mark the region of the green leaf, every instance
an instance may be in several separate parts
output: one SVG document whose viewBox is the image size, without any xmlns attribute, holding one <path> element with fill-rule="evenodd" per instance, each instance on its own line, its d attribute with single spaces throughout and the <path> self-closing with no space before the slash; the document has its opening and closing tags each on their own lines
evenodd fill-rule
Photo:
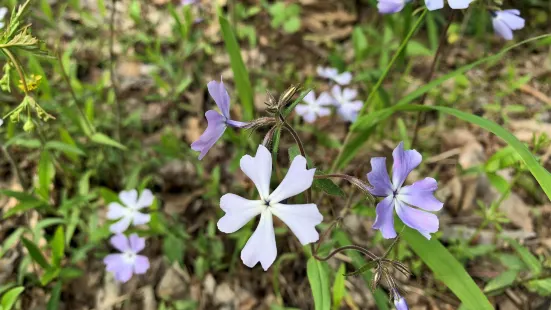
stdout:
<svg viewBox="0 0 551 310">
<path fill-rule="evenodd" d="M 295 157 L 299 155 L 301 155 L 300 152 L 300 151 L 297 145 L 292 145 L 288 150 L 289 160 L 292 162 Z"/>
<path fill-rule="evenodd" d="M 458 297 L 467 308 L 481 310 L 487 309 L 492 310 L 493 308 L 489 301 L 463 267 L 457 260 L 438 240 L 434 239 L 428 240 L 416 231 L 406 226 L 401 236 L 407 242 L 410 247 L 434 273 L 435 278 L 441 281 Z"/>
<path fill-rule="evenodd" d="M 288 18 L 283 25 L 283 30 L 288 33 L 294 33 L 300 30 L 301 25 L 301 21 L 299 17 L 296 16 Z"/>
<path fill-rule="evenodd" d="M 39 187 L 37 191 L 45 200 L 49 199 L 50 190 L 50 186 L 52 183 L 55 176 L 55 170 L 54 165 L 49 152 L 44 149 L 41 153 L 38 169 Z"/>
<path fill-rule="evenodd" d="M 44 269 L 48 269 L 50 266 L 46 259 L 43 255 L 38 247 L 31 241 L 23 237 L 21 240 L 22 240 L 23 244 L 28 251 L 32 259 L 39 265 Z"/>
<path fill-rule="evenodd" d="M 330 294 L 329 277 L 329 268 L 326 262 L 319 261 L 313 257 L 310 257 L 307 263 L 307 274 L 310 285 L 312 292 L 313 297 L 316 310 L 329 310 L 331 306 Z"/>
<path fill-rule="evenodd" d="M 10 217 L 16 214 L 25 212 L 26 211 L 38 208 L 46 205 L 46 203 L 40 200 L 33 200 L 29 201 L 23 201 L 19 202 L 16 206 L 10 209 L 3 215 L 3 219 L 9 218 Z"/>
<path fill-rule="evenodd" d="M 14 231 L 6 238 L 4 239 L 1 247 L 0 248 L 0 258 L 2 258 L 7 251 L 18 242 L 21 236 L 25 230 L 23 227 L 19 227 Z"/>
<path fill-rule="evenodd" d="M 126 146 L 125 146 L 114 140 L 102 133 L 96 133 L 92 135 L 91 140 L 96 143 L 114 147 L 123 150 L 127 150 Z"/>
<path fill-rule="evenodd" d="M 45 148 L 49 150 L 55 150 L 60 151 L 66 154 L 84 156 L 86 155 L 84 151 L 83 151 L 79 148 L 73 145 L 71 145 L 58 141 L 50 141 L 45 144 Z"/>
<path fill-rule="evenodd" d="M 283 113 L 284 118 L 285 118 L 293 111 L 297 104 L 299 104 L 310 91 L 312 91 L 312 89 L 310 88 L 301 92 L 299 96 L 293 101 L 294 102 L 287 107 L 286 107 Z"/>
<path fill-rule="evenodd" d="M 352 36 L 352 38 L 354 50 L 356 61 L 360 61 L 364 56 L 366 51 L 367 51 L 368 45 L 367 39 L 364 33 L 360 27 L 356 26 L 353 31 Z"/>
<path fill-rule="evenodd" d="M 345 195 L 344 191 L 331 180 L 329 179 L 314 179 L 312 187 L 316 190 L 320 190 L 326 193 L 327 194 L 335 196 L 345 197 Z"/>
<path fill-rule="evenodd" d="M 55 310 L 59 309 L 59 304 L 62 286 L 62 282 L 58 281 L 53 288 L 51 292 L 50 298 L 47 304 L 47 310 Z"/>
<path fill-rule="evenodd" d="M 64 230 L 62 225 L 58 226 L 51 241 L 51 245 L 50 245 L 52 250 L 53 264 L 59 267 L 64 256 L 65 247 L 65 243 Z"/>
<path fill-rule="evenodd" d="M 516 278 L 519 272 L 518 270 L 507 270 L 494 278 L 490 281 L 487 284 L 484 289 L 484 292 L 489 292 L 491 291 L 504 289 L 512 285 Z"/>
<path fill-rule="evenodd" d="M 454 116 L 462 120 L 467 121 L 491 132 L 503 140 L 519 154 L 527 168 L 529 169 L 547 195 L 550 200 L 551 198 L 551 175 L 546 169 L 542 167 L 534 156 L 522 142 L 518 140 L 515 136 L 499 125 L 487 119 L 455 109 L 447 107 L 435 106 L 413 105 L 402 105 L 380 110 L 394 113 L 397 111 L 413 111 L 434 110 Z M 364 121 L 359 120 L 358 126 L 359 128 Z"/>
<path fill-rule="evenodd" d="M 24 291 L 24 287 L 20 286 L 12 289 L 5 293 L 2 297 L 0 304 L 2 306 L 2 310 L 11 310 L 13 306 L 17 300 L 18 296 Z"/>
<path fill-rule="evenodd" d="M 240 48 L 230 25 L 227 19 L 220 15 L 219 17 L 219 21 L 227 53 L 229 54 L 231 66 L 234 76 L 234 78 L 239 97 L 244 109 L 244 119 L 249 120 L 253 118 L 254 110 L 254 106 L 253 99 L 254 95 L 249 76 L 241 55 Z"/>
<path fill-rule="evenodd" d="M 43 287 L 47 285 L 52 281 L 57 278 L 60 272 L 60 267 L 59 269 L 56 265 L 55 267 L 52 267 L 46 270 L 46 272 L 41 276 L 40 281 Z"/>
<path fill-rule="evenodd" d="M 333 304 L 332 309 L 335 310 L 339 310 L 340 308 L 341 303 L 346 293 L 345 284 L 345 275 L 346 271 L 345 264 L 341 264 L 339 268 L 336 273 L 335 278 L 333 285 Z"/>
<path fill-rule="evenodd" d="M 518 243 L 515 239 L 505 238 L 507 241 L 515 250 L 520 257 L 532 272 L 536 275 L 540 274 L 542 271 L 542 266 L 540 262 L 535 256 L 530 253 L 530 251 Z"/>
</svg>

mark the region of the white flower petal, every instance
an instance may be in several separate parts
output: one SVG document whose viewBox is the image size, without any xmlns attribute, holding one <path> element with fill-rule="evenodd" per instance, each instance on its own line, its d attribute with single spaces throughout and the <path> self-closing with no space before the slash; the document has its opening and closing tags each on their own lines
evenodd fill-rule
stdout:
<svg viewBox="0 0 551 310">
<path fill-rule="evenodd" d="M 270 182 L 272 166 L 272 159 L 270 151 L 263 145 L 259 145 L 257 152 L 255 157 L 251 157 L 250 155 L 246 155 L 241 158 L 240 165 L 242 171 L 252 180 L 256 187 L 262 199 L 268 197 L 270 188 Z"/>
<path fill-rule="evenodd" d="M 344 72 L 336 76 L 332 79 L 336 82 L 341 85 L 347 85 L 351 82 L 352 78 L 352 74 L 349 72 Z"/>
<path fill-rule="evenodd" d="M 234 194 L 229 193 L 222 196 L 220 200 L 220 207 L 226 214 L 218 221 L 217 225 L 219 230 L 225 233 L 233 233 L 241 228 L 253 218 L 262 212 L 266 207 L 263 201 L 259 200 L 249 200 Z"/>
<path fill-rule="evenodd" d="M 107 218 L 111 220 L 119 219 L 120 218 L 128 215 L 128 209 L 125 207 L 116 202 L 111 202 L 108 206 Z"/>
<path fill-rule="evenodd" d="M 155 197 L 149 189 L 144 189 L 142 193 L 141 193 L 136 205 L 137 209 L 139 209 L 151 206 L 153 203 Z"/>
<path fill-rule="evenodd" d="M 295 157 L 286 175 L 278 187 L 272 192 L 268 198 L 269 202 L 273 204 L 280 202 L 285 199 L 296 195 L 306 190 L 311 187 L 316 168 L 307 170 L 307 160 L 302 156 L 300 155 Z"/>
<path fill-rule="evenodd" d="M 111 232 L 116 234 L 120 234 L 127 230 L 130 225 L 132 218 L 128 216 L 126 216 L 122 218 L 117 222 L 115 223 L 110 226 L 110 230 Z"/>
<path fill-rule="evenodd" d="M 146 224 L 150 222 L 151 217 L 149 214 L 145 214 L 140 212 L 134 212 L 133 217 L 133 225 L 135 226 L 142 225 Z"/>
<path fill-rule="evenodd" d="M 302 245 L 304 245 L 318 241 L 319 235 L 315 227 L 323 221 L 323 217 L 315 204 L 300 204 L 296 205 L 276 204 L 271 207 L 271 212 L 285 223 L 297 237 Z"/>
<path fill-rule="evenodd" d="M 119 194 L 119 199 L 128 207 L 134 208 L 136 206 L 138 197 L 138 193 L 136 189 L 133 189 L 129 191 L 121 191 Z"/>
<path fill-rule="evenodd" d="M 303 99 L 303 101 L 309 104 L 309 105 L 316 104 L 315 92 L 314 91 L 310 91 Z"/>
<path fill-rule="evenodd" d="M 261 263 L 262 267 L 265 271 L 273 264 L 277 256 L 277 250 L 273 225 L 272 214 L 267 209 L 262 212 L 259 224 L 254 232 L 247 242 L 241 253 L 241 259 L 245 265 L 251 268 L 255 266 L 259 262 Z"/>
</svg>

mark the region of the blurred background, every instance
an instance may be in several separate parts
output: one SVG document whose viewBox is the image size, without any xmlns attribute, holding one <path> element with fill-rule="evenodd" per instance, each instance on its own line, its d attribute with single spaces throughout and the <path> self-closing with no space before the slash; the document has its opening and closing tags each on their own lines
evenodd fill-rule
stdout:
<svg viewBox="0 0 551 310">
<path fill-rule="evenodd" d="M 317 67 L 330 67 L 353 74 L 349 87 L 358 91 L 357 100 L 365 100 L 425 7 L 417 0 L 395 15 L 380 15 L 375 1 L 324 0 L 252 1 L 218 0 L 176 1 L 167 0 L 34 0 L 24 21 L 45 53 L 16 51 L 34 100 L 55 119 L 46 120 L 33 116 L 33 128 L 24 128 L 28 118 L 24 112 L 18 122 L 6 120 L 0 131 L 0 216 L 0 295 L 16 286 L 24 288 L 13 309 L 173 309 L 315 309 L 306 271 L 307 253 L 285 225 L 275 221 L 279 257 L 268 271 L 244 266 L 238 255 L 256 225 L 255 220 L 234 234 L 220 233 L 215 224 L 222 215 L 218 199 L 227 192 L 255 196 L 254 186 L 238 167 L 244 154 L 253 154 L 268 130 L 228 130 L 202 161 L 190 146 L 206 129 L 205 111 L 216 107 L 205 86 L 210 81 L 222 78 L 230 94 L 232 119 L 248 121 L 266 114 L 267 90 L 278 95 L 293 84 L 319 93 L 330 90 L 332 83 L 318 76 Z M 423 154 L 423 164 L 411 174 L 408 183 L 431 175 L 440 182 L 436 195 L 445 205 L 440 217 L 440 232 L 434 236 L 456 257 L 497 309 L 550 309 L 551 203 L 523 162 L 502 140 L 470 123 L 437 112 L 426 112 L 417 126 L 418 112 L 395 112 L 372 129 L 355 156 L 346 159 L 339 171 L 366 180 L 371 156 L 389 156 L 400 140 L 411 148 L 414 130 L 419 125 L 414 147 Z M 440 58 L 432 79 L 452 75 L 428 91 L 423 103 L 455 108 L 497 122 L 526 144 L 548 170 L 551 165 L 551 85 L 551 37 L 535 40 L 488 59 L 517 42 L 551 32 L 551 2 L 543 0 L 503 1 L 502 9 L 518 8 L 527 25 L 509 42 L 494 34 L 486 1 L 474 1 L 468 10 L 442 10 L 429 12 L 366 110 L 366 115 L 391 106 L 427 83 L 435 54 L 441 42 Z M 151 207 L 152 221 L 140 234 L 148 237 L 144 253 L 152 262 L 149 271 L 120 286 L 106 270 L 101 260 L 110 252 L 107 207 L 123 189 L 149 188 L 157 198 Z M 325 231 L 333 219 L 345 214 L 340 225 L 330 233 L 321 251 L 354 243 L 381 255 L 390 244 L 372 227 L 376 204 L 345 182 L 334 181 L 348 196 L 313 194 L 325 219 L 318 231 Z M 331 289 L 331 309 L 393 309 L 385 283 L 374 293 L 370 290 L 371 273 L 343 277 L 366 262 L 359 253 L 342 253 L 329 260 L 327 274 Z M 399 241 L 389 256 L 409 266 L 412 277 L 394 274 L 411 309 L 460 309 L 461 302 L 405 242 Z M 351 124 L 334 113 L 309 124 L 293 113 L 289 120 L 301 136 L 310 159 L 320 171 L 331 170 Z M 53 259 L 52 241 L 58 226 L 64 227 L 65 249 L 55 276 L 33 263 L 34 255 L 20 242 L 22 235 L 33 242 L 48 262 Z M 16 71 L 10 71 L 12 90 L 0 92 L 0 117 L 18 107 L 24 95 Z M 247 116 L 246 96 L 236 88 L 235 56 L 240 54 L 249 75 L 254 113 Z M 295 141 L 284 132 L 274 174 L 280 180 L 289 164 L 288 151 Z M 9 8 L 5 24 L 18 1 L 4 0 L 0 4 Z M 485 58 L 479 66 L 464 67 Z M 239 46 L 230 45 L 233 34 Z M 419 103 L 419 95 L 409 102 Z"/>
</svg>

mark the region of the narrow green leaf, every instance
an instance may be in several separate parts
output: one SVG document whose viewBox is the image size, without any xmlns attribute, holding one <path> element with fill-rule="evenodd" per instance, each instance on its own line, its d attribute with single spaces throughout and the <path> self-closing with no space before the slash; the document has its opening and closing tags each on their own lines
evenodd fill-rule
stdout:
<svg viewBox="0 0 551 310">
<path fill-rule="evenodd" d="M 292 145 L 294 146 L 289 147 L 288 151 L 289 159 L 292 162 L 295 157 L 299 155 L 300 155 L 300 151 L 297 145 Z"/>
<path fill-rule="evenodd" d="M 344 297 L 346 292 L 345 287 L 345 275 L 346 271 L 345 264 L 341 264 L 339 268 L 336 273 L 334 282 L 333 287 L 333 303 L 332 310 L 339 310 L 342 300 Z"/>
<path fill-rule="evenodd" d="M 41 153 L 38 169 L 39 187 L 37 191 L 45 200 L 49 199 L 50 190 L 50 186 L 52 183 L 55 176 L 55 170 L 50 154 L 47 150 L 43 150 Z"/>
<path fill-rule="evenodd" d="M 462 302 L 468 309 L 486 310 L 484 309 L 492 310 L 493 308 L 489 301 L 463 267 L 457 260 L 438 240 L 434 239 L 428 240 L 416 231 L 406 226 L 401 236 L 407 242 L 410 247 L 423 261 L 433 272 L 435 277 L 446 285 Z"/>
<path fill-rule="evenodd" d="M 312 292 L 313 297 L 316 310 L 329 310 L 331 306 L 330 294 L 329 277 L 329 272 L 327 263 L 319 261 L 313 257 L 310 257 L 307 263 L 307 274 Z"/>
<path fill-rule="evenodd" d="M 230 58 L 231 67 L 233 72 L 236 86 L 240 100 L 243 106 L 245 120 L 249 120 L 253 118 L 254 110 L 254 105 L 253 100 L 254 96 L 248 72 L 242 59 L 239 45 L 232 29 L 227 19 L 220 15 L 219 17 L 219 21 L 226 49 Z"/>
<path fill-rule="evenodd" d="M 24 291 L 24 287 L 20 286 L 21 287 L 16 287 L 10 290 L 3 295 L 0 304 L 2 306 L 2 310 L 11 310 L 16 301 L 20 294 Z"/>
<path fill-rule="evenodd" d="M 41 276 L 40 281 L 43 287 L 47 285 L 52 281 L 57 278 L 60 272 L 60 268 L 57 267 L 57 265 L 46 270 L 46 272 Z"/>
<path fill-rule="evenodd" d="M 77 147 L 63 142 L 57 141 L 49 141 L 45 144 L 45 148 L 49 150 L 55 150 L 60 151 L 66 154 L 70 154 L 75 155 L 84 156 L 86 155 L 84 151 Z"/>
<path fill-rule="evenodd" d="M 0 258 L 2 258 L 8 250 L 18 242 L 20 238 L 24 231 L 25 231 L 23 227 L 19 227 L 8 236 L 3 242 L 0 248 Z"/>
<path fill-rule="evenodd" d="M 329 179 L 314 179 L 312 187 L 316 190 L 320 190 L 326 193 L 327 194 L 335 196 L 345 197 L 345 195 L 344 191 L 331 180 Z"/>
<path fill-rule="evenodd" d="M 126 146 L 125 146 L 114 140 L 102 133 L 96 133 L 92 135 L 91 140 L 96 143 L 114 147 L 123 150 L 127 150 Z"/>
<path fill-rule="evenodd" d="M 38 247 L 31 241 L 23 237 L 21 240 L 22 240 L 23 244 L 28 251 L 32 259 L 37 263 L 44 269 L 48 269 L 50 267 L 49 264 L 46 259 L 43 255 Z"/>
<path fill-rule="evenodd" d="M 59 304 L 62 286 L 62 282 L 58 281 L 53 288 L 51 292 L 50 298 L 47 304 L 47 310 L 55 310 L 59 309 Z"/>
<path fill-rule="evenodd" d="M 513 247 L 520 257 L 533 273 L 536 275 L 540 274 L 542 271 L 542 265 L 538 259 L 532 254 L 531 255 L 530 251 L 521 245 L 515 240 L 514 239 L 506 238 L 507 242 L 511 244 L 512 248 Z"/>
<path fill-rule="evenodd" d="M 51 245 L 53 260 L 53 264 L 59 267 L 62 259 L 63 259 L 64 255 L 65 247 L 65 243 L 64 230 L 62 225 L 58 226 L 51 241 Z"/>
<path fill-rule="evenodd" d="M 300 94 L 288 107 L 286 107 L 283 113 L 283 115 L 285 118 L 293 111 L 297 104 L 299 104 L 310 91 L 312 91 L 311 87 L 310 89 L 303 90 Z"/>
<path fill-rule="evenodd" d="M 43 201 L 39 200 L 32 200 L 30 201 L 23 201 L 19 202 L 16 206 L 10 209 L 3 215 L 3 219 L 6 219 L 16 214 L 25 212 L 29 210 L 35 209 L 46 205 Z"/>
<path fill-rule="evenodd" d="M 281 134 L 281 127 L 277 127 L 274 132 L 272 143 L 272 157 L 275 162 L 277 161 L 277 157 L 279 149 Z"/>
<path fill-rule="evenodd" d="M 507 270 L 491 280 L 487 284 L 484 289 L 484 292 L 488 292 L 497 290 L 501 290 L 506 288 L 510 286 L 515 280 L 519 272 L 518 270 Z"/>
</svg>

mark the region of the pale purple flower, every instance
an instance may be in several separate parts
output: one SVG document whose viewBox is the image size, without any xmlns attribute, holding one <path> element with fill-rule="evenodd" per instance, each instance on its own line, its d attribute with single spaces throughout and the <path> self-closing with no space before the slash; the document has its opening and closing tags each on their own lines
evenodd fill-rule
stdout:
<svg viewBox="0 0 551 310">
<path fill-rule="evenodd" d="M 138 191 L 134 189 L 129 191 L 123 191 L 119 193 L 119 198 L 123 205 L 122 205 L 117 202 L 113 202 L 108 205 L 108 209 L 107 218 L 111 220 L 119 220 L 110 226 L 110 231 L 113 233 L 119 234 L 125 231 L 129 227 L 131 223 L 135 226 L 146 224 L 150 221 L 150 214 L 141 213 L 140 210 L 151 205 L 154 201 L 154 197 L 151 191 L 147 189 L 144 190 L 138 198 Z"/>
<path fill-rule="evenodd" d="M 407 2 L 410 2 L 407 0 L 378 0 L 378 4 L 377 5 L 378 9 L 381 14 L 390 14 L 399 12 L 403 9 Z"/>
<path fill-rule="evenodd" d="M 181 0 L 181 5 L 184 6 L 190 5 L 197 4 L 198 0 Z"/>
<path fill-rule="evenodd" d="M 103 261 L 106 266 L 106 270 L 114 275 L 115 279 L 120 282 L 125 283 L 131 278 L 133 274 L 145 274 L 150 266 L 148 258 L 142 255 L 137 254 L 145 248 L 145 238 L 141 238 L 136 234 L 131 234 L 128 239 L 124 234 L 118 234 L 113 236 L 110 240 L 112 246 L 121 252 L 117 254 L 110 254 L 105 257 Z"/>
<path fill-rule="evenodd" d="M 357 91 L 353 89 L 347 88 L 341 89 L 340 85 L 335 85 L 331 90 L 334 105 L 337 107 L 337 111 L 340 116 L 347 121 L 352 122 L 356 120 L 357 116 L 363 105 L 363 102 L 360 100 L 354 100 L 357 96 Z"/>
<path fill-rule="evenodd" d="M 396 310 L 409 310 L 409 308 L 406 301 L 405 300 L 399 293 L 395 292 L 394 300 L 394 304 L 396 308 Z"/>
<path fill-rule="evenodd" d="M 0 126 L 2 126 L 4 122 L 2 118 L 0 118 Z"/>
<path fill-rule="evenodd" d="M 191 144 L 191 148 L 196 151 L 200 151 L 199 159 L 202 159 L 216 142 L 223 134 L 228 126 L 239 128 L 246 126 L 247 123 L 231 120 L 229 112 L 230 98 L 222 80 L 220 82 L 212 81 L 207 84 L 209 93 L 222 113 L 212 110 L 207 111 L 205 114 L 208 124 L 206 130 L 199 138 L 199 139 Z"/>
<path fill-rule="evenodd" d="M 437 187 L 437 181 L 432 178 L 426 178 L 407 186 L 403 186 L 408 174 L 422 162 L 422 155 L 415 150 L 404 150 L 403 141 L 393 151 L 392 183 L 388 176 L 385 157 L 371 158 L 372 171 L 366 175 L 373 188 L 368 190 L 375 196 L 386 197 L 376 206 L 376 217 L 373 228 L 381 231 L 383 237 L 387 239 L 396 237 L 396 232 L 394 228 L 394 219 L 393 210 L 396 209 L 397 216 L 408 226 L 417 230 L 428 239 L 432 238 L 430 234 L 438 231 L 439 221 L 435 214 L 424 211 L 438 211 L 443 207 L 443 203 L 436 199 L 433 194 Z"/>
<path fill-rule="evenodd" d="M 302 117 L 308 123 L 314 122 L 317 118 L 330 115 L 331 111 L 327 106 L 331 106 L 333 104 L 333 100 L 330 95 L 326 92 L 321 93 L 319 97 L 316 99 L 314 91 L 310 91 L 302 100 L 307 104 L 298 104 L 295 108 L 296 113 Z"/>
<path fill-rule="evenodd" d="M 513 40 L 513 30 L 518 30 L 524 28 L 525 24 L 525 20 L 520 16 L 520 11 L 515 9 L 510 10 L 498 11 L 492 12 L 492 22 L 495 33 L 500 36 L 506 40 Z"/>
<path fill-rule="evenodd" d="M 352 78 L 352 74 L 349 72 L 338 73 L 338 69 L 334 68 L 325 67 L 318 66 L 317 68 L 317 72 L 320 77 L 335 81 L 337 84 L 342 85 L 347 85 L 351 82 Z"/>
<path fill-rule="evenodd" d="M 465 9 L 475 0 L 448 0 L 448 3 L 451 9 Z M 425 3 L 427 7 L 430 11 L 441 9 L 444 7 L 444 0 L 425 0 Z"/>
<path fill-rule="evenodd" d="M 300 243 L 304 245 L 315 242 L 319 239 L 319 234 L 314 227 L 322 222 L 323 217 L 314 203 L 304 204 L 288 204 L 282 203 L 288 198 L 296 195 L 311 187 L 313 180 L 315 169 L 307 169 L 307 160 L 302 156 L 295 156 L 286 175 L 278 187 L 270 193 L 270 182 L 272 170 L 272 157 L 270 151 L 260 144 L 254 158 L 249 155 L 242 156 L 240 163 L 241 170 L 253 181 L 260 195 L 260 200 L 249 200 L 234 194 L 229 193 L 221 197 L 220 204 L 221 209 L 226 213 L 217 223 L 218 229 L 225 233 L 232 233 L 238 230 L 260 213 L 260 220 L 256 229 L 245 245 L 241 253 L 241 258 L 244 264 L 252 269 L 259 261 L 264 271 L 268 269 L 276 259 L 277 251 L 272 215 L 276 216 L 287 225 L 297 237 Z"/>
<path fill-rule="evenodd" d="M 0 29 L 4 28 L 5 24 L 4 19 L 7 13 L 8 13 L 8 9 L 5 7 L 0 7 Z"/>
</svg>

